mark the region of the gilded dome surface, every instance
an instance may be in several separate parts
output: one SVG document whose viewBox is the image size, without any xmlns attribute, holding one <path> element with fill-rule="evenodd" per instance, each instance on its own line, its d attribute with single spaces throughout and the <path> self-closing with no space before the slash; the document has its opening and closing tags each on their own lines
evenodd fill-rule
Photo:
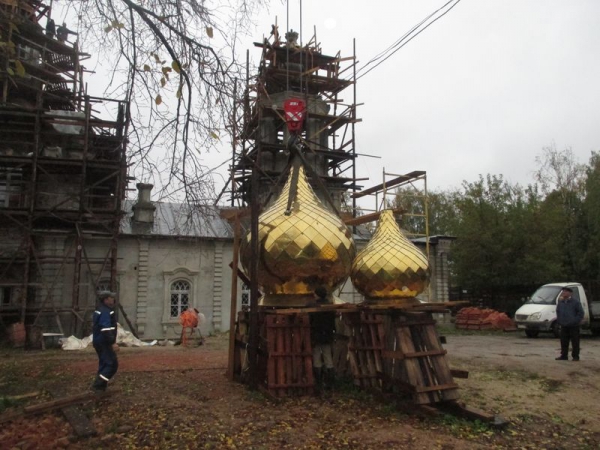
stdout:
<svg viewBox="0 0 600 450">
<path fill-rule="evenodd" d="M 355 245 L 350 231 L 340 218 L 326 208 L 316 196 L 308 182 L 303 167 L 296 165 L 290 172 L 287 182 L 282 191 L 271 207 L 260 215 L 258 227 L 259 241 L 258 282 L 267 297 L 271 294 L 294 295 L 312 295 L 316 287 L 323 286 L 330 292 L 336 288 L 348 277 L 355 254 Z M 241 261 L 245 271 L 249 274 L 250 252 L 250 234 L 248 234 L 242 245 Z M 286 211 L 294 171 L 298 171 L 297 190 L 288 215 Z"/>
<path fill-rule="evenodd" d="M 381 213 L 376 230 L 371 240 L 363 250 L 357 255 L 352 266 L 351 279 L 355 288 L 368 299 L 378 300 L 412 298 L 425 290 L 428 286 L 430 273 L 428 260 L 424 254 L 411 242 L 404 236 L 397 223 L 391 210 L 385 210 Z"/>
</svg>

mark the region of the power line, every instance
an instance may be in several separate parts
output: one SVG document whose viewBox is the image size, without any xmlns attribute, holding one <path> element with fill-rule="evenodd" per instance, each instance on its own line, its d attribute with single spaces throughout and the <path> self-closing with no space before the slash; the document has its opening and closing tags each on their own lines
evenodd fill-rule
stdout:
<svg viewBox="0 0 600 450">
<path fill-rule="evenodd" d="M 381 52 L 360 68 L 358 72 L 364 71 L 368 66 L 379 60 L 376 64 L 356 77 L 357 80 L 361 78 L 380 65 L 424 31 L 435 22 L 440 19 L 453 9 L 461 0 L 451 0 L 432 13 L 412 28 L 394 43 L 385 50 Z M 425 27 L 418 29 L 431 18 L 446 7 L 448 7 L 444 12 L 431 21 Z M 450 7 L 447 6 L 453 3 Z M 416 30 L 420 30 L 419 31 L 415 33 Z"/>
</svg>

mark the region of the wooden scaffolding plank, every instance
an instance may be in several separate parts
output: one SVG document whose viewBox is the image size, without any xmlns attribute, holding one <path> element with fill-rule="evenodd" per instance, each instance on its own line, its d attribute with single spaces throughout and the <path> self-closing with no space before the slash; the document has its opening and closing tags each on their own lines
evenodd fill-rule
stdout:
<svg viewBox="0 0 600 450">
<path fill-rule="evenodd" d="M 315 381 L 314 379 L 313 372 L 312 347 L 310 321 L 308 315 L 304 315 L 301 330 L 300 328 L 301 343 L 302 347 L 305 351 L 303 359 L 303 369 L 307 387 L 305 392 L 308 394 L 313 394 Z"/>
<path fill-rule="evenodd" d="M 429 356 L 430 359 L 440 384 L 453 384 L 453 376 L 447 360 L 445 356 L 446 351 L 442 349 L 441 343 L 435 327 L 432 325 L 423 326 L 423 338 L 430 352 L 444 352 L 437 354 L 433 354 Z M 445 400 L 457 400 L 459 397 L 458 386 L 454 385 L 455 389 L 447 389 L 442 392 L 442 398 Z"/>
<path fill-rule="evenodd" d="M 312 371 L 312 351 L 310 339 L 310 322 L 307 314 L 291 315 L 284 315 L 268 314 L 266 318 L 267 363 L 266 386 L 269 393 L 275 397 L 282 397 L 294 394 L 309 394 L 313 392 L 314 382 Z"/>
<path fill-rule="evenodd" d="M 405 370 L 406 378 L 404 381 L 413 386 L 425 386 L 425 381 L 419 361 L 416 359 L 404 359 L 402 364 Z M 397 340 L 397 348 L 404 353 L 412 353 L 416 352 L 411 333 L 410 327 L 406 326 L 394 326 Z M 418 404 L 430 403 L 430 396 L 426 393 L 414 393 L 413 400 Z M 397 318 L 398 321 L 406 320 L 406 318 L 401 316 Z"/>
</svg>

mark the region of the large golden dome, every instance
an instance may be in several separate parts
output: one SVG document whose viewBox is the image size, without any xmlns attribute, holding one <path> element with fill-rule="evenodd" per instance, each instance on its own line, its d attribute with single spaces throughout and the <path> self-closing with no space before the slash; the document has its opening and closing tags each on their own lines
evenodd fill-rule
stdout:
<svg viewBox="0 0 600 450">
<path fill-rule="evenodd" d="M 303 167 L 296 165 L 290 172 L 287 182 L 279 196 L 269 208 L 259 216 L 258 232 L 259 244 L 258 282 L 265 294 L 262 304 L 272 306 L 302 306 L 312 301 L 315 288 L 322 285 L 330 292 L 337 288 L 348 277 L 355 254 L 355 246 L 350 231 L 340 218 L 326 208 L 316 196 L 308 182 Z M 245 271 L 249 274 L 250 252 L 250 233 L 242 243 L 241 262 Z M 296 194 L 287 216 L 286 212 L 294 171 L 298 171 Z"/>
<path fill-rule="evenodd" d="M 356 289 L 364 295 L 368 302 L 375 303 L 406 303 L 428 287 L 430 273 L 429 264 L 425 255 L 411 242 L 402 233 L 391 210 L 385 210 L 381 212 L 376 230 L 371 240 L 363 250 L 357 255 L 352 266 L 351 279 Z"/>
</svg>

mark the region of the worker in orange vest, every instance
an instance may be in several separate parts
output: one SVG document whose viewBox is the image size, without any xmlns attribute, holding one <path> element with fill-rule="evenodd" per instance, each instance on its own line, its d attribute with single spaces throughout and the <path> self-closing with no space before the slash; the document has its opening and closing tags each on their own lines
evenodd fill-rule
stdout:
<svg viewBox="0 0 600 450">
<path fill-rule="evenodd" d="M 187 346 L 187 342 L 188 338 L 192 336 L 193 332 L 197 329 L 201 339 L 203 338 L 198 328 L 199 322 L 199 311 L 195 308 L 191 309 L 188 309 L 180 314 L 179 321 L 182 326 L 181 339 L 181 345 Z M 186 332 L 187 327 L 190 329 L 189 337 Z"/>
</svg>

